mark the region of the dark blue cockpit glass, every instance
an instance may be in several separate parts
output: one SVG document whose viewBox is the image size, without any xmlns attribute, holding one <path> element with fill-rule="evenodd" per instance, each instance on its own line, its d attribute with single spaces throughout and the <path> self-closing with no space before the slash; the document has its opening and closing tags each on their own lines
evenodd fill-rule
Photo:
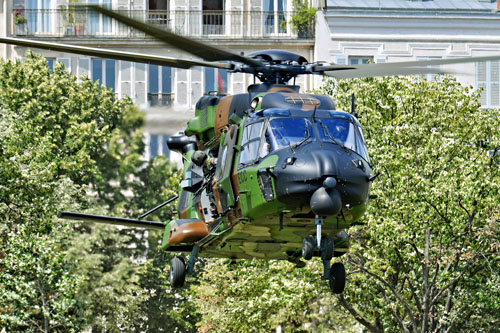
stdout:
<svg viewBox="0 0 500 333">
<path fill-rule="evenodd" d="M 367 161 L 369 161 L 365 142 L 363 136 L 358 131 L 353 123 L 347 120 L 339 119 L 318 119 L 318 128 L 322 141 L 337 143 L 347 148 L 356 152 Z"/>
<path fill-rule="evenodd" d="M 271 151 L 273 151 L 284 147 L 293 146 L 308 141 L 315 140 L 315 135 L 309 120 L 302 118 L 274 118 L 269 121 L 268 129 L 266 133 L 266 141 L 268 141 L 271 146 Z"/>
</svg>

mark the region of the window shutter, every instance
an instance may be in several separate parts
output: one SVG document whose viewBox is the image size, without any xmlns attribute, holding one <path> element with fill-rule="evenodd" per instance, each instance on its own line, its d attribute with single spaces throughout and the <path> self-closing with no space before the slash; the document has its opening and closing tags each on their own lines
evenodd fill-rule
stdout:
<svg viewBox="0 0 500 333">
<path fill-rule="evenodd" d="M 188 70 L 184 69 L 176 69 L 175 82 L 177 83 L 174 85 L 175 89 L 175 95 L 176 97 L 174 101 L 175 104 L 186 105 L 188 104 L 187 88 L 187 84 Z"/>
<path fill-rule="evenodd" d="M 203 94 L 202 87 L 202 71 L 201 67 L 193 67 L 191 70 L 191 103 L 193 106 L 202 95 Z"/>
<path fill-rule="evenodd" d="M 478 62 L 480 63 L 476 63 L 476 76 L 477 78 L 476 83 L 477 89 L 483 89 L 483 90 L 479 99 L 480 103 L 484 106 L 487 106 L 487 70 L 486 72 L 487 63 L 485 62 Z"/>
<path fill-rule="evenodd" d="M 136 104 L 141 105 L 146 103 L 146 64 L 139 63 L 135 63 L 135 100 Z"/>
<path fill-rule="evenodd" d="M 387 63 L 387 57 L 385 56 L 375 56 L 374 58 L 374 62 L 377 63 Z"/>
<path fill-rule="evenodd" d="M 229 92 L 227 93 L 234 94 L 244 93 L 246 89 L 245 84 L 245 74 L 241 73 L 228 73 L 228 82 L 229 87 L 227 87 L 228 91 Z"/>
<path fill-rule="evenodd" d="M 131 85 L 132 77 L 132 63 L 127 61 L 120 61 L 120 85 L 121 97 L 128 96 L 132 96 L 132 83 Z"/>
<path fill-rule="evenodd" d="M 500 81 L 499 72 L 499 61 L 492 61 L 490 64 L 490 101 L 489 106 L 492 107 L 498 107 L 500 103 L 499 88 L 499 79 Z"/>
<path fill-rule="evenodd" d="M 78 76 L 78 80 L 80 83 L 81 79 L 81 78 L 84 74 L 88 77 L 90 77 L 90 59 L 88 58 L 79 58 L 78 61 L 78 68 L 77 72 Z"/>
</svg>

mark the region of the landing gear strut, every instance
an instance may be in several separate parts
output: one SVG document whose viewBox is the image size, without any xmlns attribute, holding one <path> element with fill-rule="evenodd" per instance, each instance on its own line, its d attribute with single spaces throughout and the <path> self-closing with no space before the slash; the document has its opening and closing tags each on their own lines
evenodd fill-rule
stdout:
<svg viewBox="0 0 500 333">
<path fill-rule="evenodd" d="M 342 293 L 345 287 L 346 277 L 345 268 L 342 263 L 335 263 L 331 266 L 331 261 L 334 256 L 334 242 L 332 238 L 326 237 L 321 238 L 321 231 L 324 218 L 316 216 L 315 220 L 316 230 L 316 237 L 305 237 L 302 244 L 302 257 L 306 260 L 310 260 L 314 254 L 321 257 L 323 264 L 324 271 L 321 277 L 322 280 L 329 280 L 330 289 L 333 293 L 338 294 Z"/>
</svg>

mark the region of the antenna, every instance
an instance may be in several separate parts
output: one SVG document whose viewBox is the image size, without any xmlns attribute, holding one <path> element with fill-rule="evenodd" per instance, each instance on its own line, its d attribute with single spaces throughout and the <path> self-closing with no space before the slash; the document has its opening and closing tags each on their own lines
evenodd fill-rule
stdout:
<svg viewBox="0 0 500 333">
<path fill-rule="evenodd" d="M 315 115 L 318 105 L 319 104 L 316 104 L 314 110 L 312 114 L 311 119 L 314 124 L 315 121 Z"/>
<path fill-rule="evenodd" d="M 354 117 L 358 118 L 358 115 L 355 109 L 355 95 L 356 94 L 352 93 L 351 98 L 351 113 Z"/>
</svg>

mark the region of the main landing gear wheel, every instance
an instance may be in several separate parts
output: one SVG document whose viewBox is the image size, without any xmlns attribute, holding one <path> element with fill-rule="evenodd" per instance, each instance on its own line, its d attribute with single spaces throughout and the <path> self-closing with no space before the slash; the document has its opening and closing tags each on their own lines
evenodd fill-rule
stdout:
<svg viewBox="0 0 500 333">
<path fill-rule="evenodd" d="M 170 281 L 171 287 L 176 288 L 182 287 L 184 285 L 186 274 L 186 266 L 183 258 L 176 256 L 171 260 L 170 269 Z"/>
<path fill-rule="evenodd" d="M 338 294 L 342 293 L 345 287 L 346 279 L 346 274 L 344 265 L 341 263 L 334 263 L 331 268 L 329 282 L 330 289 L 333 293 Z"/>
<path fill-rule="evenodd" d="M 312 237 L 305 237 L 303 241 L 302 248 L 302 256 L 305 260 L 309 260 L 312 258 L 314 250 L 314 243 Z"/>
</svg>

